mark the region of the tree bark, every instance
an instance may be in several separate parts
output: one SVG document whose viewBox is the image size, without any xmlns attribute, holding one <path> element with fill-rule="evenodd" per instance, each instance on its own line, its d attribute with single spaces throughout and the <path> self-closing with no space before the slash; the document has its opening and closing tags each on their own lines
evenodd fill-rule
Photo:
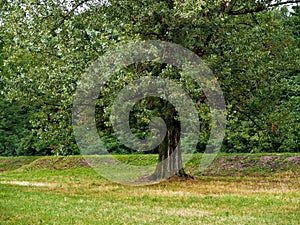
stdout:
<svg viewBox="0 0 300 225">
<path fill-rule="evenodd" d="M 165 179 L 173 176 L 184 177 L 188 177 L 183 168 L 182 158 L 180 146 L 179 144 L 180 140 L 180 121 L 178 121 L 174 118 L 177 114 L 175 108 L 169 103 L 167 103 L 167 109 L 162 116 L 166 124 L 168 129 L 165 137 L 163 141 L 160 145 L 158 150 L 159 154 L 158 158 L 158 162 L 155 173 L 151 176 L 155 179 Z"/>
</svg>

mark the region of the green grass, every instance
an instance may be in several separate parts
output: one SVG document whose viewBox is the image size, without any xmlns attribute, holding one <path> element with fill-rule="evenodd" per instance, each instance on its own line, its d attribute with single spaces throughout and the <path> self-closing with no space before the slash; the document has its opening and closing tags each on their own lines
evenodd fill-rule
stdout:
<svg viewBox="0 0 300 225">
<path fill-rule="evenodd" d="M 297 177 L 293 167 L 262 177 L 256 175 L 251 177 L 249 170 L 242 176 L 227 176 L 209 175 L 201 176 L 196 179 L 182 182 L 174 181 L 166 181 L 157 185 L 134 187 L 116 184 L 104 179 L 92 169 L 82 164 L 81 157 L 48 157 L 40 158 L 34 161 L 29 160 L 18 166 L 16 170 L 8 169 L 0 173 L 0 224 L 148 224 L 250 224 L 300 224 L 300 191 L 299 168 Z M 124 161 L 133 163 L 135 156 L 120 156 Z M 154 160 L 154 155 L 149 157 L 144 164 L 148 164 Z M 143 160 L 142 156 L 137 156 L 137 163 L 141 165 Z M 196 161 L 190 161 L 190 168 L 196 165 Z M 27 181 L 27 184 L 21 183 L 17 184 L 16 181 Z M 5 159 L 0 157 L 0 163 Z M 47 186 L 37 186 L 42 183 Z"/>
</svg>

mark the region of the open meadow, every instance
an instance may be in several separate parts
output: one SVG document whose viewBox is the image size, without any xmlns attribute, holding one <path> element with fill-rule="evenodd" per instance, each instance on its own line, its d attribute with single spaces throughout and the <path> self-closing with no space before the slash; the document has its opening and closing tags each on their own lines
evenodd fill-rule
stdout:
<svg viewBox="0 0 300 225">
<path fill-rule="evenodd" d="M 196 166 L 201 155 L 196 155 L 186 166 L 186 170 L 193 175 L 194 179 L 187 180 L 171 179 L 158 184 L 147 186 L 126 186 L 108 181 L 103 178 L 87 165 L 82 157 L 34 157 L 0 158 L 0 224 L 142 224 L 263 224 L 300 224 L 300 155 L 275 155 L 270 156 L 262 155 L 249 156 L 241 155 L 230 156 L 226 155 L 219 156 L 205 174 L 198 174 Z M 155 162 L 156 156 L 152 155 L 144 156 L 119 156 L 120 160 L 139 161 L 140 164 L 144 159 Z M 235 166 L 239 165 L 240 170 L 231 170 L 233 161 Z"/>
</svg>

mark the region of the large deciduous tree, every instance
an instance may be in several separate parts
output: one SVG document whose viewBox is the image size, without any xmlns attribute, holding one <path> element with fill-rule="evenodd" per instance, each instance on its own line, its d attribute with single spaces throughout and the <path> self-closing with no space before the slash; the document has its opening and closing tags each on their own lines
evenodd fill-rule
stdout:
<svg viewBox="0 0 300 225">
<path fill-rule="evenodd" d="M 76 83 L 89 64 L 112 47 L 131 40 L 148 40 L 152 39 L 177 43 L 193 51 L 208 64 L 221 84 L 226 100 L 228 112 L 228 128 L 223 150 L 229 152 L 233 151 L 244 152 L 280 149 L 284 136 L 287 125 L 283 125 L 288 115 L 287 111 L 281 110 L 284 90 L 288 87 L 285 77 L 296 71 L 296 63 L 299 56 L 299 46 L 295 46 L 296 40 L 285 24 L 289 17 L 285 12 L 273 9 L 299 1 L 271 1 L 211 0 L 207 1 L 197 0 L 184 1 L 180 0 L 156 1 L 145 0 L 133 1 L 110 1 L 104 4 L 100 2 L 84 0 L 78 1 L 65 1 L 68 5 L 55 1 L 21 1 L 15 0 L 13 5 L 10 1 L 3 1 L 1 15 L 2 20 L 1 32 L 6 39 L 12 38 L 12 44 L 5 47 L 9 58 L 4 61 L 8 72 L 3 79 L 7 82 L 4 89 L 8 99 L 16 99 L 20 101 L 33 102 L 39 106 L 32 123 L 33 129 L 40 137 L 53 143 L 55 154 L 65 154 L 75 149 L 71 124 L 72 96 L 76 88 Z M 198 110 L 202 128 L 199 147 L 202 151 L 209 135 L 210 125 L 209 109 L 201 88 L 188 79 L 184 81 L 179 71 L 169 66 L 150 63 L 136 65 L 126 68 L 115 75 L 113 80 L 103 88 L 97 107 L 97 124 L 102 135 L 112 133 L 108 119 L 110 103 L 122 87 L 139 77 L 149 75 L 166 76 L 185 87 L 194 100 Z M 136 115 L 131 118 L 132 127 L 141 138 L 148 134 L 147 127 L 148 118 L 154 115 L 161 115 L 168 125 L 168 134 L 158 149 L 159 161 L 165 159 L 177 146 L 181 120 L 177 118 L 175 108 L 156 98 L 147 98 L 135 108 Z M 162 178 L 172 174 L 185 175 L 180 159 L 157 169 L 155 176 Z M 105 93 L 110 93 L 109 97 L 105 99 Z"/>
</svg>

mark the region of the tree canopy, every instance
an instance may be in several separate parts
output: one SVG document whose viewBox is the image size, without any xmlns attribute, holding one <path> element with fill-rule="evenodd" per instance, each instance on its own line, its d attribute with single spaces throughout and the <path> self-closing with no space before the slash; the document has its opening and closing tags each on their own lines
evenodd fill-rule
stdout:
<svg viewBox="0 0 300 225">
<path fill-rule="evenodd" d="M 299 151 L 299 46 L 299 6 L 291 13 L 285 6 L 299 1 L 279 1 L 263 0 L 259 1 L 221 0 L 182 0 L 152 1 L 148 0 L 130 1 L 71 1 L 7 0 L 0 3 L 1 32 L 1 60 L 0 67 L 1 103 L 2 107 L 0 129 L 2 140 L 0 154 L 79 154 L 74 138 L 71 114 L 73 98 L 78 82 L 88 67 L 101 55 L 114 46 L 134 40 L 160 40 L 178 44 L 194 52 L 210 67 L 223 91 L 227 108 L 227 128 L 222 151 L 231 152 Z M 201 126 L 199 141 L 196 151 L 204 151 L 210 133 L 211 119 L 207 100 L 201 87 L 172 67 L 154 63 L 145 63 L 129 66 L 116 73 L 101 91 L 97 105 L 96 121 L 99 132 L 110 150 L 117 153 L 133 152 L 117 141 L 109 120 L 111 104 L 118 93 L 126 85 L 138 78 L 151 75 L 167 77 L 183 87 L 193 99 L 198 113 Z M 134 107 L 130 121 L 133 132 L 141 138 L 149 135 L 148 123 L 151 117 L 162 114 L 166 103 L 156 98 L 146 98 Z M 181 121 L 175 117 L 173 124 Z M 158 152 L 159 148 L 152 151 Z M 14 141 L 18 143 L 16 148 Z"/>
</svg>

